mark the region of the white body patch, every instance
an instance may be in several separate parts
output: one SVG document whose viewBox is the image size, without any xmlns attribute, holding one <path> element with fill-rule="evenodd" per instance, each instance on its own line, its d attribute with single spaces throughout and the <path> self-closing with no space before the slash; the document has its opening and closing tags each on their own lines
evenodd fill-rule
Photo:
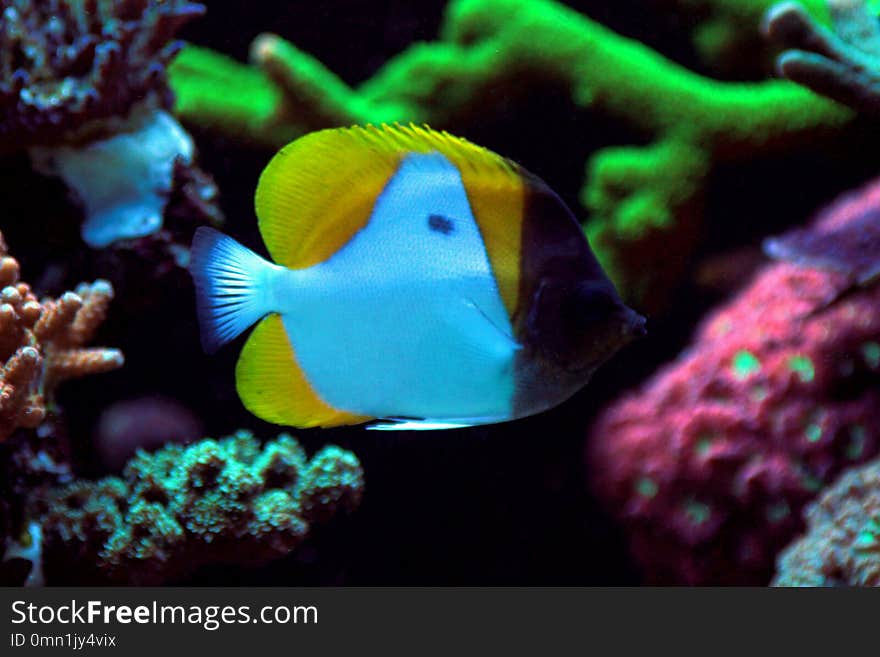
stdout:
<svg viewBox="0 0 880 657">
<path fill-rule="evenodd" d="M 186 164 L 192 161 L 194 146 L 190 137 L 173 117 L 163 110 L 149 110 L 135 114 L 130 124 L 117 134 L 81 147 L 35 147 L 29 150 L 35 168 L 43 173 L 58 175 L 75 190 L 83 202 L 86 216 L 82 228 L 83 240 L 92 248 L 103 248 L 116 241 L 138 238 L 157 232 L 162 226 L 164 210 L 173 185 L 174 164 L 177 159 Z"/>
<path fill-rule="evenodd" d="M 414 154 L 407 156 L 376 202 L 369 223 L 330 259 L 305 270 L 287 270 L 275 279 L 273 307 L 279 309 L 298 361 L 312 386 L 323 400 L 340 410 L 381 418 L 415 418 L 446 425 L 471 417 L 494 423 L 511 417 L 514 389 L 513 366 L 517 346 L 491 267 L 458 170 L 442 154 Z"/>
</svg>

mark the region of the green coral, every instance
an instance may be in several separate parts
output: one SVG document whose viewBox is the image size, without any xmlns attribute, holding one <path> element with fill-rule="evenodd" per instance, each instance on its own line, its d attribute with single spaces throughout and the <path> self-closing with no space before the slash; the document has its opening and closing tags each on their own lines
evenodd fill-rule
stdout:
<svg viewBox="0 0 880 657">
<path fill-rule="evenodd" d="M 465 133 L 493 103 L 506 102 L 552 84 L 567 91 L 575 110 L 599 112 L 623 120 L 642 134 L 647 145 L 605 148 L 591 155 L 581 199 L 592 214 L 586 230 L 603 265 L 628 299 L 642 306 L 662 302 L 664 294 L 680 277 L 699 238 L 703 190 L 716 163 L 748 160 L 758 154 L 837 134 L 855 118 L 851 111 L 785 80 L 751 83 L 725 83 L 699 75 L 668 60 L 642 43 L 623 37 L 596 22 L 551 0 L 452 0 L 447 9 L 439 41 L 412 45 L 361 85 L 353 89 L 311 57 L 276 36 L 264 35 L 252 47 L 253 69 L 197 46 L 185 48 L 170 69 L 171 84 L 177 94 L 177 112 L 187 121 L 217 128 L 232 136 L 275 148 L 307 131 L 346 124 L 410 121 Z M 751 10 L 756 15 L 765 3 L 755 3 Z"/>
<path fill-rule="evenodd" d="M 97 482 L 80 481 L 53 491 L 39 503 L 44 537 L 44 567 L 48 582 L 64 582 L 71 563 L 91 565 L 90 579 L 97 583 L 155 584 L 178 580 L 201 566 L 220 563 L 260 564 L 286 555 L 306 538 L 312 523 L 328 521 L 337 511 L 354 509 L 359 502 L 363 487 L 362 469 L 354 455 L 337 447 L 326 447 L 309 460 L 299 443 L 286 434 L 262 446 L 250 433 L 242 431 L 221 440 L 206 439 L 187 447 L 172 444 L 152 454 L 141 451 L 127 464 L 121 478 L 109 477 Z"/>
</svg>

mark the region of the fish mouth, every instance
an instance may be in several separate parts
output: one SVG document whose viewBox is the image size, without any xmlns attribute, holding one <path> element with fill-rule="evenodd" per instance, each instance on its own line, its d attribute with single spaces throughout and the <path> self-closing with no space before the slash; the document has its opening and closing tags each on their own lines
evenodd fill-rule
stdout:
<svg viewBox="0 0 880 657">
<path fill-rule="evenodd" d="M 646 318 L 640 315 L 627 307 L 627 311 L 622 328 L 622 333 L 630 340 L 640 339 L 647 336 Z"/>
</svg>

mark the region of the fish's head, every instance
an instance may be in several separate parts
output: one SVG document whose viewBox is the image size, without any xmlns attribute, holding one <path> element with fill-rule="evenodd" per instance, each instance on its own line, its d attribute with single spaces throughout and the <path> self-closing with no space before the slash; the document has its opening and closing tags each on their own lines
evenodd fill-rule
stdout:
<svg viewBox="0 0 880 657">
<path fill-rule="evenodd" d="M 646 334 L 645 319 L 623 303 L 611 283 L 604 278 L 575 281 L 556 281 L 546 278 L 539 285 L 532 303 L 527 324 L 530 343 L 537 352 L 556 367 L 570 374 L 582 373 L 587 377 L 624 345 Z"/>
</svg>

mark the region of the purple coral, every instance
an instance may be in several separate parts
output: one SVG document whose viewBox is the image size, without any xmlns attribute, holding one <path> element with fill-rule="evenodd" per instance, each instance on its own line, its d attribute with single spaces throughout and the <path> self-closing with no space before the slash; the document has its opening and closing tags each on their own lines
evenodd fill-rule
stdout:
<svg viewBox="0 0 880 657">
<path fill-rule="evenodd" d="M 650 581 L 700 584 L 767 583 L 777 554 L 803 526 L 799 512 L 814 495 L 845 468 L 872 458 L 880 449 L 880 285 L 853 288 L 851 275 L 784 262 L 766 266 L 734 300 L 711 315 L 701 326 L 691 346 L 638 390 L 609 407 L 594 426 L 588 450 L 595 489 L 625 525 L 632 551 Z M 878 182 L 854 197 L 845 197 L 820 217 L 814 230 L 858 226 L 868 216 L 876 217 Z"/>
</svg>

